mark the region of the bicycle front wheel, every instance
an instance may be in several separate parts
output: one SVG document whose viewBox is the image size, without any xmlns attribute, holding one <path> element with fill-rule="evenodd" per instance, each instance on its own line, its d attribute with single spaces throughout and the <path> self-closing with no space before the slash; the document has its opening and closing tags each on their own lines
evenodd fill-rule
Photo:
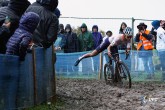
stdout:
<svg viewBox="0 0 165 110">
<path fill-rule="evenodd" d="M 114 74 L 113 67 L 110 65 L 109 64 L 105 64 L 104 67 L 104 76 L 106 84 L 109 84 L 111 80 L 112 82 L 114 79 Z"/>
<path fill-rule="evenodd" d="M 124 62 L 120 61 L 120 63 L 118 65 L 118 70 L 121 80 L 122 83 L 124 87 L 129 88 L 131 88 L 132 85 L 131 80 L 131 76 L 129 70 L 127 66 Z"/>
</svg>

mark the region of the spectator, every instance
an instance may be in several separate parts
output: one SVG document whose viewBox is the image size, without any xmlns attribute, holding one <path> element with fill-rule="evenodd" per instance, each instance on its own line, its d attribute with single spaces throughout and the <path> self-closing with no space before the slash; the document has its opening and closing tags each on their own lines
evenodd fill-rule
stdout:
<svg viewBox="0 0 165 110">
<path fill-rule="evenodd" d="M 127 24 L 124 22 L 122 22 L 119 30 L 119 34 L 123 34 L 123 30 L 127 27 Z M 124 44 L 122 44 L 118 46 L 118 49 L 121 50 L 125 50 L 126 49 L 126 45 Z"/>
<path fill-rule="evenodd" d="M 89 51 L 93 49 L 93 45 L 94 43 L 92 35 L 88 30 L 86 25 L 84 22 L 81 26 L 81 33 L 78 37 L 80 45 L 79 43 L 80 46 L 79 49 L 80 52 L 86 51 Z"/>
<path fill-rule="evenodd" d="M 165 55 L 165 29 L 164 31 L 165 24 L 165 20 L 160 20 L 160 25 L 157 30 L 157 40 L 156 45 L 158 52 L 159 58 L 161 63 L 162 71 L 162 80 L 165 81 L 165 61 L 164 63 Z"/>
<path fill-rule="evenodd" d="M 98 32 L 98 26 L 96 25 L 95 24 L 92 28 L 92 32 L 94 43 L 94 48 L 93 49 L 97 48 L 98 45 L 100 45 L 103 39 L 103 38 L 100 32 Z"/>
<path fill-rule="evenodd" d="M 58 31 L 57 39 L 54 44 L 56 52 L 58 52 L 62 53 L 60 52 L 64 53 L 64 47 L 66 44 L 66 38 L 64 34 L 65 34 L 64 27 L 64 25 L 63 24 L 59 24 L 59 33 Z"/>
<path fill-rule="evenodd" d="M 57 39 L 54 44 L 55 48 L 55 55 L 56 57 L 56 53 L 64 53 L 64 47 L 66 43 L 66 38 L 64 34 L 65 34 L 64 27 L 64 25 L 63 24 L 59 24 L 59 31 L 57 37 Z M 58 73 L 62 73 L 67 72 L 67 65 L 62 63 L 59 64 L 61 65 L 56 65 L 56 72 Z M 58 63 L 58 58 L 57 61 Z"/>
<path fill-rule="evenodd" d="M 49 48 L 55 41 L 57 37 L 58 29 L 59 22 L 57 16 L 53 13 L 57 7 L 58 5 L 58 0 L 36 0 L 36 2 L 35 2 L 31 5 L 30 5 L 26 11 L 27 12 L 33 12 L 37 13 L 40 17 L 41 20 L 39 24 L 34 33 L 33 37 L 32 37 L 35 44 L 42 47 L 47 48 Z"/>
<path fill-rule="evenodd" d="M 64 47 L 64 53 L 67 53 L 78 52 L 79 46 L 78 41 L 77 34 L 72 32 L 72 28 L 71 28 L 70 24 L 67 24 L 65 28 L 65 32 L 66 34 L 65 35 L 66 39 L 66 43 Z"/>
<path fill-rule="evenodd" d="M 25 13 L 21 18 L 20 21 L 19 26 L 9 40 L 6 47 L 7 47 L 6 54 L 13 55 L 15 55 L 20 56 L 20 60 L 24 60 L 25 58 L 26 52 L 29 45 L 31 41 L 32 34 L 36 28 L 39 22 L 39 15 L 33 12 L 27 12 L 29 13 Z"/>
<path fill-rule="evenodd" d="M 113 32 L 109 30 L 106 32 L 106 36 L 102 39 L 104 40 L 109 37 L 111 37 L 113 33 L 111 33 Z"/>
<path fill-rule="evenodd" d="M 147 73 L 147 79 L 152 79 L 154 76 L 154 68 L 152 58 L 153 53 L 152 52 L 153 48 L 152 41 L 153 35 L 149 33 L 151 32 L 149 30 L 145 30 L 147 29 L 147 25 L 143 23 L 140 23 L 137 27 L 139 31 L 136 35 L 135 40 L 135 42 L 138 42 L 137 49 L 138 51 L 142 51 L 140 52 L 139 53 L 139 57 L 142 58 L 143 64 L 144 64 L 144 68 Z"/>
<path fill-rule="evenodd" d="M 0 95 L 0 99 L 2 102 L 0 103 L 1 107 L 0 106 L 1 110 L 3 107 L 2 105 L 4 105 L 4 109 L 3 110 L 9 110 L 16 109 L 16 101 L 17 101 L 16 97 L 19 87 L 17 86 L 21 84 L 24 83 L 20 81 L 24 80 L 26 79 L 20 79 L 21 76 L 22 75 L 11 71 L 13 71 L 14 70 L 9 70 L 12 72 L 6 72 L 9 74 L 2 74 L 5 72 L 2 72 L 0 79 L 0 89 L 1 87 Z M 35 14 L 28 13 L 24 15 L 23 15 L 20 21 L 20 24 L 18 29 L 16 29 L 15 33 L 11 37 L 7 45 L 9 45 L 9 48 L 8 47 L 7 50 L 8 53 L 8 49 L 9 49 L 14 53 L 20 51 L 18 50 L 22 50 L 19 52 L 23 52 L 22 49 L 26 47 L 23 47 L 29 39 L 29 38 L 31 35 L 32 30 L 37 26 L 37 22 L 39 22 L 39 16 Z M 18 44 L 16 43 L 21 41 L 20 46 L 14 45 L 12 44 Z M 9 60 L 8 64 L 12 61 L 12 62 L 17 60 L 11 60 L 12 58 L 10 59 L 7 60 Z M 16 65 L 15 68 L 16 69 L 20 69 L 17 66 L 19 65 Z M 7 25 L 7 20 L 6 22 L 2 25 Z M 24 37 L 23 40 L 19 37 Z M 27 31 L 31 31 L 30 33 Z M 13 58 L 13 59 L 17 59 L 15 58 Z M 16 64 L 17 64 L 18 63 L 13 63 Z M 33 19 L 28 19 L 31 18 Z M 3 70 L 6 71 L 8 70 Z M 23 89 L 22 87 L 21 90 Z M 0 31 L 2 31 L 1 29 Z M 14 40 L 13 38 L 14 36 Z M 29 23 L 30 22 L 32 23 Z M 20 47 L 22 48 L 19 48 Z"/>
<path fill-rule="evenodd" d="M 100 32 L 98 32 L 98 26 L 97 25 L 93 25 L 92 30 L 92 32 L 94 43 L 93 49 L 97 48 L 97 45 L 98 47 L 101 43 L 103 39 L 103 38 Z M 99 62 L 98 57 L 93 57 L 93 59 L 94 71 L 97 72 L 99 71 Z"/>
<path fill-rule="evenodd" d="M 123 34 L 123 30 L 127 27 L 127 24 L 124 22 L 122 22 L 120 27 L 119 34 Z"/>
<path fill-rule="evenodd" d="M 92 35 L 92 33 L 88 31 L 87 25 L 84 23 L 81 25 L 81 32 L 79 36 L 78 35 L 79 45 L 79 50 L 80 52 L 89 51 L 93 49 L 93 45 L 94 43 Z M 87 60 L 82 62 L 82 67 L 83 65 L 82 70 L 83 72 L 87 74 L 93 72 L 92 67 L 92 59 L 91 58 Z"/>
<path fill-rule="evenodd" d="M 1 54 L 5 54 L 6 50 L 6 44 L 9 38 L 11 37 L 18 26 L 19 22 L 19 20 L 21 16 L 29 5 L 30 5 L 30 2 L 26 0 L 10 0 L 8 6 L 4 7 L 1 7 L 0 10 L 0 25 L 1 27 L 4 22 L 7 16 L 10 20 L 10 25 L 7 30 L 6 28 L 0 35 L 0 52 Z"/>
<path fill-rule="evenodd" d="M 105 40 L 105 39 L 111 37 L 113 35 L 112 31 L 108 30 L 106 33 L 106 35 L 103 39 L 103 43 Z M 113 46 L 111 49 L 112 52 L 117 53 L 115 51 L 119 52 L 118 51 L 118 50 L 117 46 Z M 108 59 L 108 55 L 105 55 L 106 61 L 107 63 Z M 111 62 L 110 62 L 111 64 L 113 63 Z"/>
<path fill-rule="evenodd" d="M 152 24 L 152 28 L 150 32 L 154 37 L 154 42 L 153 40 L 154 48 L 155 50 L 156 48 L 156 42 L 157 36 L 157 32 L 156 32 L 160 25 L 160 20 L 155 20 L 150 24 Z"/>
<path fill-rule="evenodd" d="M 79 46 L 77 35 L 76 33 L 72 32 L 72 29 L 70 24 L 67 24 L 65 27 L 65 37 L 66 43 L 64 47 L 64 53 L 69 53 L 78 52 Z M 73 62 L 65 62 L 65 63 L 67 70 L 67 74 L 72 75 L 70 74 L 74 72 L 77 73 L 78 72 L 78 68 L 76 68 L 73 66 Z M 68 59 L 76 60 L 76 57 L 74 57 L 78 55 L 76 54 L 70 54 L 70 58 Z"/>
</svg>

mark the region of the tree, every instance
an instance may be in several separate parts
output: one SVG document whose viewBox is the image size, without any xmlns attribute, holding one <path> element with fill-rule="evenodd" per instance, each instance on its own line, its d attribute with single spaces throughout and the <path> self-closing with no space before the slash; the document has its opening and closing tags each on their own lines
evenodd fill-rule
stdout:
<svg viewBox="0 0 165 110">
<path fill-rule="evenodd" d="M 72 26 L 72 31 L 78 35 L 81 33 L 81 28 L 78 26 L 77 28 L 73 27 Z"/>
<path fill-rule="evenodd" d="M 100 32 L 104 38 L 105 35 L 105 31 L 101 30 L 100 31 Z"/>
</svg>

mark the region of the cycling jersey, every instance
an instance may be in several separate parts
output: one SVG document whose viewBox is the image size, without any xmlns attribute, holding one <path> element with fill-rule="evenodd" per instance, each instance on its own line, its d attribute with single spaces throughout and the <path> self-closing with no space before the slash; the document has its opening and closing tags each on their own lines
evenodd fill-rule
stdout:
<svg viewBox="0 0 165 110">
<path fill-rule="evenodd" d="M 112 46 L 116 46 L 122 44 L 127 44 L 127 48 L 130 48 L 131 46 L 130 40 L 127 40 L 125 39 L 123 34 L 119 34 L 118 36 L 114 36 L 105 38 L 101 44 L 95 49 L 100 52 L 101 52 L 105 50 L 109 45 Z"/>
<path fill-rule="evenodd" d="M 130 48 L 131 46 L 130 40 L 126 40 L 123 35 L 124 34 L 119 34 L 119 36 L 114 36 L 111 38 L 112 37 L 109 38 L 110 46 L 116 46 L 122 44 L 127 44 L 127 48 Z"/>
</svg>

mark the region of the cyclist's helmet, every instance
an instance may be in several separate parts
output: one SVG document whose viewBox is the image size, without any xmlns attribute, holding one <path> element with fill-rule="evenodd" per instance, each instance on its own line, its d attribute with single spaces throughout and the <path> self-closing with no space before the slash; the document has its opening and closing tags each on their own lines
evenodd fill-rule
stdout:
<svg viewBox="0 0 165 110">
<path fill-rule="evenodd" d="M 132 29 L 133 28 L 127 27 L 123 30 L 124 31 L 122 32 L 128 36 L 132 36 Z"/>
</svg>

